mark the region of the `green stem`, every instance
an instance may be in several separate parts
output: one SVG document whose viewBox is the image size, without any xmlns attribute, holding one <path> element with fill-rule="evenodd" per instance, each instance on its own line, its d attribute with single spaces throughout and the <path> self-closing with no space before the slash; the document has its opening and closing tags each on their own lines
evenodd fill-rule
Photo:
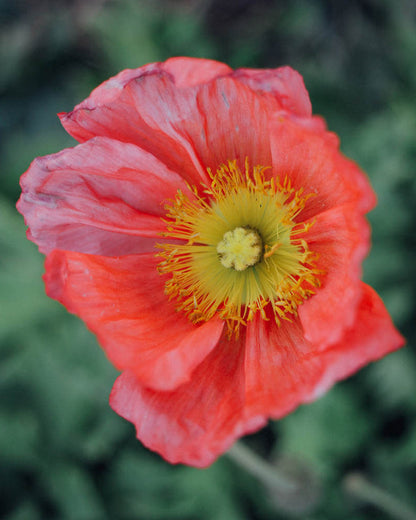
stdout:
<svg viewBox="0 0 416 520">
<path fill-rule="evenodd" d="M 279 472 L 278 468 L 270 464 L 265 460 L 257 455 L 252 451 L 240 442 L 236 442 L 226 454 L 239 465 L 245 469 L 251 474 L 261 481 L 267 488 L 280 490 L 283 493 L 293 491 L 297 486 L 295 482 L 289 478 L 283 472 Z"/>
<path fill-rule="evenodd" d="M 237 443 L 229 450 L 228 455 L 240 466 L 260 481 L 263 485 L 270 505 L 281 512 L 289 513 L 298 516 L 310 513 L 318 505 L 321 495 L 321 488 L 318 476 L 307 462 L 292 456 L 279 456 L 275 462 L 266 460 L 254 453 L 242 443 Z"/>
<path fill-rule="evenodd" d="M 350 474 L 344 480 L 344 486 L 348 493 L 363 501 L 372 504 L 398 520 L 416 520 L 416 513 L 398 499 L 371 483 L 363 476 L 359 474 Z"/>
</svg>

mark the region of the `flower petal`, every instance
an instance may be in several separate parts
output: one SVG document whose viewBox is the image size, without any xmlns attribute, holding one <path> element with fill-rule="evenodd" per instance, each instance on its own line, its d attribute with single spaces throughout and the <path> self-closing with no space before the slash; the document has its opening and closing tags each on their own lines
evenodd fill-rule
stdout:
<svg viewBox="0 0 416 520">
<path fill-rule="evenodd" d="M 298 310 L 306 339 L 321 349 L 338 341 L 347 327 L 351 326 L 355 318 L 357 305 L 361 296 L 361 286 L 359 281 L 362 274 L 362 261 L 370 248 L 370 230 L 366 219 L 351 205 L 342 205 L 318 214 L 314 219 L 314 224 L 303 237 L 307 242 L 310 250 L 318 255 L 317 268 L 325 273 L 321 276 L 321 287 L 317 289 L 315 294 L 303 303 Z"/>
<path fill-rule="evenodd" d="M 237 69 L 232 75 L 243 83 L 247 85 L 256 92 L 274 95 L 280 106 L 280 107 L 298 116 L 309 118 L 312 114 L 312 108 L 308 93 L 305 87 L 302 76 L 296 71 L 290 67 L 286 66 L 274 69 L 251 69 L 245 68 Z"/>
<path fill-rule="evenodd" d="M 381 299 L 371 287 L 363 283 L 361 283 L 362 295 L 355 321 L 339 342 L 324 352 L 318 354 L 325 369 L 308 401 L 313 400 L 326 392 L 334 383 L 351 375 L 370 362 L 374 361 L 403 346 L 405 341 L 399 332 L 395 329 L 388 312 Z"/>
<path fill-rule="evenodd" d="M 372 209 L 376 202 L 374 193 L 365 175 L 354 162 L 344 157 L 340 152 L 337 144 L 330 133 L 318 133 L 304 125 L 297 124 L 292 120 L 279 117 L 272 117 L 270 128 L 271 151 L 273 159 L 273 170 L 275 175 L 283 179 L 286 175 L 295 189 L 303 189 L 305 194 L 315 194 L 309 199 L 305 209 L 299 214 L 299 219 L 304 221 L 323 211 L 335 206 L 354 203 L 357 211 L 364 213 Z"/>
<path fill-rule="evenodd" d="M 161 71 L 161 65 L 160 62 L 150 63 L 135 69 L 127 69 L 123 70 L 116 75 L 103 82 L 91 92 L 90 96 L 74 107 L 74 110 L 81 108 L 93 110 L 98 106 L 109 103 L 117 98 L 124 86 L 132 80 L 151 73 L 157 73 Z M 65 116 L 65 113 L 62 113 L 58 116 Z"/>
<path fill-rule="evenodd" d="M 233 341 L 222 341 L 217 347 L 195 370 L 190 381 L 171 392 L 157 392 L 147 389 L 141 385 L 132 373 L 126 371 L 116 381 L 110 397 L 110 405 L 120 415 L 135 424 L 138 438 L 149 448 L 158 452 L 170 463 L 183 463 L 199 467 L 208 466 L 222 453 L 228 449 L 235 439 L 244 433 L 247 427 L 241 422 L 244 403 L 243 347 Z M 264 422 L 251 423 L 251 428 L 260 427 Z"/>
<path fill-rule="evenodd" d="M 279 326 L 271 319 L 266 321 L 257 313 L 253 321 L 248 323 L 247 330 L 245 364 L 246 404 L 245 417 L 280 417 L 288 413 L 305 400 L 312 392 L 316 383 L 322 376 L 322 368 L 318 358 L 311 358 L 312 347 L 304 338 L 302 328 L 297 319 L 290 322 L 284 322 Z M 310 359 L 309 363 L 301 367 L 304 359 Z"/>
<path fill-rule="evenodd" d="M 199 326 L 193 325 L 183 314 L 175 312 L 174 304 L 164 295 L 164 284 L 166 277 L 158 274 L 157 269 L 158 260 L 152 254 L 134 255 L 117 258 L 102 257 L 54 250 L 46 259 L 45 285 L 48 295 L 64 304 L 69 311 L 78 315 L 97 336 L 100 343 L 115 366 L 121 370 L 130 369 L 142 384 L 160 390 L 172 389 L 187 381 L 194 369 L 216 345 L 223 330 L 223 320 L 214 319 Z"/>
<path fill-rule="evenodd" d="M 221 78 L 199 88 L 197 99 L 200 115 L 197 127 L 193 129 L 189 126 L 186 130 L 204 164 L 214 170 L 220 165 L 235 158 L 243 169 L 245 160 L 249 159 L 251 165 L 271 165 L 271 159 L 268 129 L 268 104 L 260 97 L 254 94 L 249 88 L 230 78 Z"/>
<path fill-rule="evenodd" d="M 182 178 L 171 171 L 155 157 L 135 146 L 106 138 L 96 138 L 74 148 L 36 159 L 21 179 L 22 193 L 17 209 L 24 215 L 29 228 L 29 238 L 38 244 L 42 252 L 47 253 L 55 248 L 86 253 L 118 256 L 152 250 L 165 226 L 159 217 L 164 214 L 163 201 L 174 197 L 178 188 L 186 189 Z"/>
<path fill-rule="evenodd" d="M 268 135 L 268 102 L 243 84 L 228 77 L 190 88 L 177 88 L 170 75 L 165 72 L 147 74 L 126 84 L 118 96 L 109 103 L 86 109 L 81 105 L 70 113 L 61 116 L 62 122 L 69 133 L 79 140 L 85 140 L 97 135 L 112 137 L 121 141 L 134 143 L 158 157 L 171 169 L 178 172 L 193 185 L 208 181 L 206 167 L 215 169 L 229 160 L 239 159 L 243 167 L 246 156 L 254 164 L 270 165 L 271 159 Z"/>
<path fill-rule="evenodd" d="M 149 74 L 165 72 L 172 76 L 173 81 L 177 87 L 182 87 L 193 86 L 210 81 L 216 77 L 225 75 L 233 71 L 228 65 L 214 60 L 186 57 L 173 57 L 164 62 L 158 62 L 152 63 L 133 69 L 126 69 L 105 81 L 93 90 L 88 98 L 77 105 L 75 109 L 83 108 L 88 109 L 92 109 L 110 102 L 118 97 L 121 91 L 127 83 L 134 79 L 140 78 Z"/>
<path fill-rule="evenodd" d="M 402 346 L 405 341 L 394 327 L 381 299 L 368 285 L 361 284 L 362 293 L 355 322 L 346 332 L 339 342 L 323 352 L 315 349 L 303 336 L 299 322 L 284 323 L 279 327 L 256 316 L 247 328 L 245 368 L 246 380 L 246 416 L 262 416 L 277 419 L 285 415 L 302 403 L 313 401 L 324 393 L 339 380 L 347 377 L 368 363 L 380 358 Z"/>
<path fill-rule="evenodd" d="M 228 65 L 214 60 L 186 57 L 174 57 L 161 64 L 161 68 L 172 75 L 176 86 L 179 87 L 189 87 L 205 83 L 221 76 L 225 76 L 233 71 Z"/>
<path fill-rule="evenodd" d="M 181 140 L 179 135 L 170 125 L 172 118 L 180 120 L 191 116 L 190 112 L 195 109 L 195 89 L 177 89 L 171 75 L 158 69 L 151 71 L 130 80 L 109 99 L 106 94 L 101 100 L 101 90 L 97 91 L 94 99 L 89 98 L 70 112 L 59 114 L 61 122 L 70 135 L 82 142 L 97 136 L 103 136 L 134 144 L 158 157 L 170 169 L 177 172 L 192 185 L 207 179 L 206 171 L 200 164 L 195 152 L 186 140 Z"/>
</svg>

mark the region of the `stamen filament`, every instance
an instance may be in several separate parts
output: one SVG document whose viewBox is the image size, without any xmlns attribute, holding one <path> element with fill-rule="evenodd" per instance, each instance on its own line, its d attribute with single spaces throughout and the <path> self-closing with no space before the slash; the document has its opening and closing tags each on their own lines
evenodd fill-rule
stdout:
<svg viewBox="0 0 416 520">
<path fill-rule="evenodd" d="M 297 307 L 314 292 L 319 283 L 320 272 L 315 265 L 317 255 L 310 251 L 305 236 L 315 222 L 296 222 L 312 194 L 303 195 L 303 189 L 295 190 L 286 176 L 282 182 L 277 178 L 265 176 L 270 167 L 256 166 L 251 170 L 247 159 L 243 173 L 234 160 L 220 166 L 215 173 L 208 169 L 211 184 L 204 187 L 200 195 L 196 187 L 190 186 L 188 195 L 179 190 L 174 200 L 166 205 L 166 229 L 163 236 L 183 243 L 169 243 L 160 245 L 159 273 L 171 275 L 164 286 L 168 297 L 177 301 L 177 311 L 185 312 L 193 323 L 210 320 L 216 314 L 227 321 L 229 333 L 235 333 L 259 312 L 264 320 L 273 316 L 277 324 L 297 314 Z"/>
</svg>

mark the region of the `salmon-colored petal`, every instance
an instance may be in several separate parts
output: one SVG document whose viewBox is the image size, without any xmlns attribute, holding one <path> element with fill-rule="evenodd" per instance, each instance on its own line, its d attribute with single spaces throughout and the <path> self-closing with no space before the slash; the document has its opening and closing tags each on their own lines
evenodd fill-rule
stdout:
<svg viewBox="0 0 416 520">
<path fill-rule="evenodd" d="M 268 135 L 268 103 L 246 86 L 228 77 L 190 88 L 178 89 L 168 73 L 153 73 L 130 81 L 122 90 L 116 100 L 93 109 L 77 108 L 71 113 L 61 116 L 62 123 L 75 138 L 82 141 L 97 135 L 112 137 L 121 141 L 134 143 L 157 156 L 171 169 L 181 174 L 185 180 L 193 184 L 208 182 L 206 167 L 215 169 L 229 160 L 238 159 L 243 166 L 246 156 L 253 165 L 270 165 L 271 159 Z"/>
<path fill-rule="evenodd" d="M 221 76 L 225 76 L 233 71 L 228 65 L 214 60 L 189 57 L 174 57 L 161 64 L 161 68 L 172 75 L 176 86 L 179 87 L 188 87 L 202 84 Z"/>
<path fill-rule="evenodd" d="M 142 119 L 145 125 L 156 135 L 162 134 L 174 140 L 176 146 L 185 149 L 195 167 L 192 178 L 182 169 L 177 169 L 189 182 L 195 182 L 196 170 L 200 175 L 199 180 L 208 181 L 207 170 L 208 166 L 214 170 L 227 161 L 237 159 L 243 167 L 247 156 L 253 165 L 261 164 L 268 165 L 271 161 L 268 133 L 268 104 L 264 102 L 247 87 L 229 78 L 222 78 L 194 88 L 178 89 L 167 76 L 158 76 L 152 75 L 137 81 L 130 82 L 125 89 L 125 95 L 129 97 L 132 108 Z"/>
<path fill-rule="evenodd" d="M 395 329 L 388 312 L 381 299 L 373 289 L 361 282 L 362 293 L 355 321 L 338 343 L 325 351 L 317 354 L 324 368 L 323 374 L 316 384 L 313 392 L 308 400 L 312 400 L 322 395 L 336 382 L 349 376 L 367 364 L 380 358 L 404 345 L 405 341 L 399 332 Z"/>
<path fill-rule="evenodd" d="M 161 65 L 159 62 L 155 62 L 133 69 L 126 69 L 105 81 L 95 88 L 85 100 L 75 106 L 74 110 L 81 109 L 79 108 L 92 110 L 99 106 L 109 103 L 117 98 L 124 87 L 128 83 L 132 80 L 148 74 L 157 73 L 161 71 Z M 62 113 L 58 116 L 65 116 L 65 113 Z"/>
<path fill-rule="evenodd" d="M 335 141 L 324 133 L 318 133 L 289 119 L 278 117 L 272 117 L 270 127 L 270 140 L 274 175 L 283 179 L 287 176 L 295 189 L 304 189 L 304 195 L 313 194 L 303 211 L 299 214 L 299 219 L 303 221 L 335 206 L 354 203 L 357 211 L 364 213 L 372 209 L 376 201 L 373 191 L 365 175 L 354 162 L 346 158 L 341 154 Z"/>
<path fill-rule="evenodd" d="M 311 358 L 312 346 L 304 338 L 302 328 L 299 321 L 295 319 L 291 322 L 283 322 L 279 327 L 273 319 L 266 321 L 256 314 L 254 320 L 247 325 L 245 366 L 246 402 L 245 417 L 280 417 L 290 412 L 310 395 L 316 383 L 322 376 L 322 369 L 319 359 Z M 302 359 L 312 359 L 303 369 L 299 368 Z"/>
<path fill-rule="evenodd" d="M 312 401 L 324 393 L 339 380 L 349 376 L 368 363 L 382 357 L 403 345 L 404 340 L 394 327 L 382 301 L 374 291 L 365 284 L 361 284 L 361 296 L 355 321 L 345 333 L 340 341 L 323 352 L 314 348 L 304 337 L 300 323 L 295 320 L 291 323 L 284 323 L 278 328 L 275 323 L 256 318 L 247 328 L 245 367 L 246 381 L 246 417 L 271 417 L 276 419 L 284 416 L 300 404 Z"/>
<path fill-rule="evenodd" d="M 234 77 L 251 88 L 255 91 L 264 94 L 269 94 L 275 97 L 280 107 L 298 116 L 309 118 L 312 114 L 312 108 L 308 93 L 305 87 L 302 76 L 296 71 L 287 65 L 276 69 L 251 69 L 245 68 L 237 69 L 233 74 Z"/>
<path fill-rule="evenodd" d="M 126 69 L 102 83 L 91 92 L 90 96 L 76 106 L 75 108 L 93 109 L 115 100 L 119 95 L 124 86 L 132 80 L 143 77 L 150 74 L 167 72 L 171 76 L 176 86 L 181 87 L 194 86 L 203 83 L 232 72 L 232 69 L 225 64 L 214 60 L 186 57 L 173 57 L 164 62 L 158 62 L 152 63 L 133 69 Z"/>
<path fill-rule="evenodd" d="M 193 157 L 193 163 L 199 165 L 205 177 L 207 167 L 214 169 L 230 160 L 237 159 L 243 165 L 247 156 L 253 165 L 261 164 L 269 165 L 271 161 L 268 133 L 268 105 L 264 102 L 247 87 L 227 77 L 190 89 L 177 89 L 168 77 L 152 76 L 145 77 L 141 82 L 131 82 L 125 90 L 129 95 L 135 110 L 152 131 L 157 134 L 161 132 L 171 137 Z"/>
<path fill-rule="evenodd" d="M 216 348 L 195 370 L 190 381 L 171 392 L 156 392 L 143 387 L 131 372 L 125 372 L 116 381 L 110 397 L 110 405 L 121 416 L 135 424 L 138 439 L 146 446 L 158 452 L 170 463 L 183 463 L 199 467 L 208 466 L 221 454 L 229 448 L 235 439 L 247 431 L 248 427 L 242 420 L 244 404 L 244 385 L 243 348 L 233 341 L 222 341 Z M 251 429 L 260 427 L 264 422 L 251 422 Z"/>
<path fill-rule="evenodd" d="M 165 277 L 160 276 L 157 271 L 158 259 L 153 255 L 147 254 L 113 258 L 58 251 L 54 251 L 47 258 L 45 266 L 46 272 L 44 278 L 48 295 L 64 304 L 69 311 L 78 315 L 97 336 L 99 342 L 115 366 L 121 370 L 130 369 L 141 383 L 152 388 L 162 390 L 172 389 L 187 381 L 194 369 L 216 345 L 223 329 L 223 320 L 215 319 L 196 327 L 182 314 L 175 311 L 174 303 L 170 302 L 164 293 Z"/>
<path fill-rule="evenodd" d="M 149 128 L 148 135 L 149 140 L 162 133 L 170 138 L 190 156 L 195 167 L 192 179 L 185 171 L 177 169 L 189 181 L 194 181 L 197 169 L 202 179 L 207 182 L 207 168 L 215 169 L 229 160 L 237 159 L 243 168 L 246 157 L 254 165 L 260 164 L 269 165 L 271 161 L 268 133 L 268 118 L 267 103 L 263 101 L 247 87 L 227 77 L 188 89 L 178 89 L 167 76 L 159 76 L 151 75 L 140 81 L 131 82 L 124 88 L 133 109 L 142 119 L 145 125 Z"/>
<path fill-rule="evenodd" d="M 185 129 L 193 143 L 204 165 L 214 169 L 230 160 L 236 159 L 243 169 L 247 157 L 252 166 L 262 165 L 267 166 L 271 164 L 271 159 L 268 126 L 268 113 L 269 105 L 245 86 L 230 78 L 221 78 L 216 81 L 203 85 L 199 89 L 197 99 L 200 115 L 195 128 L 191 125 L 184 125 Z"/>
<path fill-rule="evenodd" d="M 321 284 L 315 294 L 303 303 L 298 310 L 306 339 L 312 342 L 319 348 L 323 349 L 328 345 L 338 341 L 347 327 L 351 326 L 355 318 L 357 305 L 361 295 L 361 287 L 359 281 L 362 274 L 361 264 L 370 247 L 370 229 L 366 220 L 353 205 L 342 205 L 319 214 L 313 219 L 314 224 L 303 237 L 307 242 L 310 250 L 319 256 L 315 266 L 324 273 L 320 276 Z"/>
<path fill-rule="evenodd" d="M 89 99 L 79 105 L 72 112 L 59 114 L 63 126 L 78 141 L 82 142 L 97 136 L 109 137 L 123 142 L 135 144 L 158 157 L 168 168 L 179 173 L 188 183 L 195 184 L 207 179 L 206 170 L 201 166 L 189 142 L 181 140 L 177 133 L 170 126 L 170 119 L 191 117 L 188 112 L 195 110 L 196 89 L 179 89 L 175 86 L 172 76 L 158 68 L 141 76 L 132 78 L 107 101 L 107 96 L 102 99 L 95 99 L 94 103 Z"/>
<path fill-rule="evenodd" d="M 55 248 L 86 253 L 116 256 L 153 250 L 156 241 L 165 227 L 160 217 L 164 215 L 163 201 L 173 198 L 178 188 L 187 189 L 182 178 L 170 170 L 155 157 L 135 146 L 106 138 L 96 138 L 74 148 L 64 150 L 59 153 L 36 159 L 21 179 L 22 194 L 17 206 L 29 227 L 29 238 L 38 244 L 41 251 L 47 253 Z"/>
</svg>

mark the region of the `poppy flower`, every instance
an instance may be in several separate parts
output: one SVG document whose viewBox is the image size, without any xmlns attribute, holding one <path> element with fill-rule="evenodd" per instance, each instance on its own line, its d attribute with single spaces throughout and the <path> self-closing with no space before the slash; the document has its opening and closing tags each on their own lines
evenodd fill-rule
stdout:
<svg viewBox="0 0 416 520">
<path fill-rule="evenodd" d="M 28 226 L 28 236 L 46 256 L 46 293 L 79 316 L 96 335 L 111 362 L 121 371 L 111 393 L 110 404 L 116 412 L 136 425 L 138 439 L 169 461 L 203 467 L 209 465 L 239 437 L 263 427 L 269 418 L 277 419 L 323 394 L 337 381 L 402 345 L 403 341 L 376 292 L 360 280 L 362 261 L 369 249 L 369 226 L 364 216 L 375 204 L 375 195 L 359 167 L 341 154 L 337 136 L 327 130 L 323 119 L 312 114 L 310 101 L 301 76 L 289 67 L 265 70 L 241 69 L 233 71 L 225 64 L 205 59 L 177 58 L 124 71 L 102 84 L 71 112 L 59 114 L 64 128 L 81 144 L 35 160 L 21 179 L 22 194 L 17 206 Z"/>
</svg>

